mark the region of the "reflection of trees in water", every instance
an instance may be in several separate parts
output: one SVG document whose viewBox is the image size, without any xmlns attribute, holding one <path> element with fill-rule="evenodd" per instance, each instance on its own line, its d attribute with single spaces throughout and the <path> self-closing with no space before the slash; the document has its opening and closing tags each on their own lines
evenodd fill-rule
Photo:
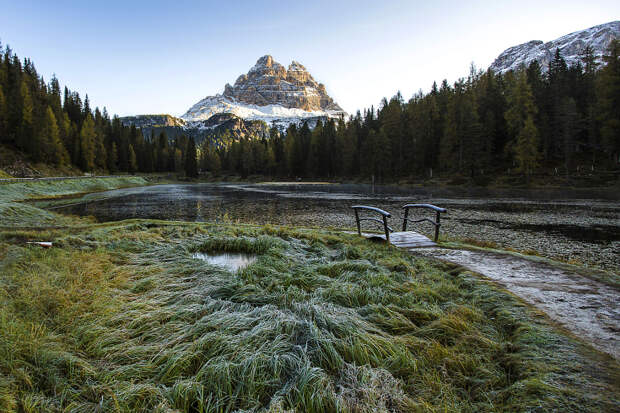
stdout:
<svg viewBox="0 0 620 413">
<path fill-rule="evenodd" d="M 167 189 L 154 187 L 132 194 L 94 200 L 57 209 L 58 212 L 81 215 L 91 215 L 102 221 L 118 220 L 134 218 L 149 218 L 191 221 L 238 222 L 261 224 L 321 226 L 354 226 L 350 206 L 354 203 L 368 203 L 392 212 L 391 224 L 398 226 L 404 196 L 395 201 L 388 198 L 358 199 L 359 195 L 364 193 L 363 188 L 340 186 L 320 189 L 326 192 L 335 191 L 340 199 L 329 199 L 309 196 L 319 189 L 309 187 L 278 188 L 278 193 L 301 194 L 309 197 L 281 197 L 275 192 L 264 191 L 256 192 L 216 185 L 194 185 L 176 186 L 172 185 Z M 467 219 L 482 219 L 469 213 L 483 214 L 485 219 L 496 213 L 509 213 L 494 218 L 509 222 L 513 214 L 533 215 L 541 212 L 566 214 L 566 208 L 580 210 L 578 203 L 572 202 L 565 206 L 562 202 L 529 202 L 479 198 L 475 199 L 444 199 L 436 200 L 440 205 L 448 208 L 450 212 L 445 219 L 445 230 L 450 231 L 454 225 L 466 223 Z M 594 208 L 600 213 L 601 208 L 609 208 L 609 202 L 602 202 Z M 348 192 L 355 196 L 351 199 L 342 199 L 341 195 Z M 419 198 L 410 198 L 428 201 L 433 199 Z M 362 190 L 355 194 L 355 189 Z"/>
</svg>

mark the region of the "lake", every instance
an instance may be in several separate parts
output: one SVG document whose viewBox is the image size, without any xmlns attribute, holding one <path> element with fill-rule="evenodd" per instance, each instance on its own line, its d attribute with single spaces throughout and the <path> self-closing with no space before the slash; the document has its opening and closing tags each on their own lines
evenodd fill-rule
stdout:
<svg viewBox="0 0 620 413">
<path fill-rule="evenodd" d="M 431 203 L 448 209 L 448 213 L 442 216 L 442 235 L 454 238 L 488 241 L 500 246 L 523 250 L 535 250 L 554 258 L 583 263 L 617 271 L 620 264 L 620 191 L 581 189 L 537 189 L 437 188 L 358 185 L 354 184 L 175 184 L 121 189 L 91 194 L 75 198 L 36 202 L 40 206 L 60 213 L 94 217 L 101 222 L 134 218 L 144 218 L 206 222 L 234 222 L 331 228 L 355 228 L 355 221 L 351 206 L 357 204 L 373 205 L 392 213 L 391 226 L 399 229 L 402 204 L 414 202 Z M 432 227 L 417 227 L 418 232 L 431 233 Z"/>
</svg>

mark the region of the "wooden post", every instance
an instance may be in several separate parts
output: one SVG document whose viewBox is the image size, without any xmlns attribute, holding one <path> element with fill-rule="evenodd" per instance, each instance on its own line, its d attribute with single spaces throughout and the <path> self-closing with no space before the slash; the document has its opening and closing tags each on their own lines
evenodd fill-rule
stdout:
<svg viewBox="0 0 620 413">
<path fill-rule="evenodd" d="M 403 220 L 402 231 L 404 232 L 406 231 L 408 215 L 408 208 L 405 208 L 404 218 Z"/>
<path fill-rule="evenodd" d="M 383 219 L 383 221 L 386 238 L 387 243 L 389 244 L 390 240 L 389 239 L 389 230 L 387 220 L 387 218 L 384 214 Z"/>
<path fill-rule="evenodd" d="M 354 209 L 355 213 L 357 229 L 358 229 L 358 235 L 362 236 L 361 235 L 361 227 L 359 217 L 358 210 L 356 209 Z"/>
<path fill-rule="evenodd" d="M 434 242 L 437 242 L 439 237 L 440 221 L 440 213 L 438 210 L 436 213 L 436 218 L 435 233 Z"/>
</svg>

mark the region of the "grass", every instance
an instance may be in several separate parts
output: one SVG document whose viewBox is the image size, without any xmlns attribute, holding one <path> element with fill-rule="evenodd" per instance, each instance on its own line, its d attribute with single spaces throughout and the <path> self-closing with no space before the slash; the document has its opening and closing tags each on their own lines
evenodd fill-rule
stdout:
<svg viewBox="0 0 620 413">
<path fill-rule="evenodd" d="M 551 325 L 546 318 L 508 293 L 461 268 L 417 258 L 390 247 L 345 234 L 319 230 L 236 224 L 221 225 L 143 220 L 131 220 L 101 224 L 50 214 L 49 223 L 65 222 L 66 226 L 60 229 L 43 220 L 45 212 L 33 206 L 29 216 L 25 208 L 7 217 L 16 225 L 0 227 L 0 412 L 109 412 L 223 412 L 242 411 L 447 412 L 615 411 L 620 407 L 619 365 L 614 359 L 598 353 Z M 141 182 L 119 180 L 93 183 L 21 186 L 0 186 L 0 204 L 29 206 L 18 201 L 31 197 L 43 198 Z M 253 253 L 258 259 L 248 267 L 233 273 L 191 257 L 197 251 Z M 53 240 L 51 250 L 27 245 L 25 240 Z"/>
<path fill-rule="evenodd" d="M 140 220 L 94 225 L 71 230 L 46 230 L 45 234 L 61 248 L 43 249 L 17 245 L 11 240 L 28 236 L 29 232 L 9 230 L 0 233 L 0 332 L 0 411 L 249 411 L 536 411 L 608 411 L 618 406 L 618 364 L 610 359 L 587 356 L 584 346 L 562 334 L 517 299 L 461 269 L 414 258 L 402 252 L 347 235 L 290 228 L 212 225 Z M 191 257 L 194 251 L 246 252 L 258 255 L 256 263 L 234 274 Z"/>
<path fill-rule="evenodd" d="M 6 227 L 61 226 L 67 226 L 86 220 L 59 215 L 20 201 L 59 197 L 84 193 L 102 191 L 119 188 L 146 185 L 147 181 L 141 177 L 114 177 L 112 178 L 92 178 L 42 181 L 28 181 L 13 183 L 0 183 L 0 215 L 2 219 L 0 226 Z"/>
</svg>

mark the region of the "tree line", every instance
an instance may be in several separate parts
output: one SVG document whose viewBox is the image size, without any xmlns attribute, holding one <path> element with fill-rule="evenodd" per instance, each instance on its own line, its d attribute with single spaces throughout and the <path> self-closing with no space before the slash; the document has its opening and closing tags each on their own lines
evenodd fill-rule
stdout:
<svg viewBox="0 0 620 413">
<path fill-rule="evenodd" d="M 618 169 L 620 159 L 620 43 L 613 40 L 603 58 L 606 64 L 601 68 L 597 63 L 592 48 L 587 47 L 576 64 L 568 66 L 558 49 L 545 72 L 536 60 L 527 67 L 501 74 L 478 71 L 472 66 L 468 77 L 460 79 L 450 86 L 445 79 L 439 87 L 435 82 L 429 93 L 418 92 L 406 103 L 399 92 L 389 100 L 384 98 L 378 110 L 370 108 L 347 119 L 319 121 L 313 130 L 306 123 L 300 126 L 293 124 L 283 133 L 271 128 L 270 137 L 259 139 L 243 139 L 216 147 L 211 142 L 204 142 L 200 151 L 200 168 L 217 174 L 223 172 L 243 175 L 260 174 L 294 177 L 375 177 L 379 180 L 393 180 L 405 177 L 430 177 L 440 174 L 479 178 L 499 173 L 515 173 L 529 178 L 534 172 L 551 173 L 572 173 L 578 168 L 605 168 Z"/>
<path fill-rule="evenodd" d="M 586 47 L 578 64 L 568 66 L 558 49 L 545 72 L 535 60 L 527 67 L 501 74 L 478 71 L 472 65 L 468 76 L 450 84 L 445 80 L 439 86 L 435 83 L 427 94 L 419 92 L 406 102 L 399 92 L 389 100 L 385 98 L 377 110 L 371 107 L 348 118 L 320 120 L 313 129 L 307 124 L 291 124 L 284 132 L 272 127 L 268 136 L 233 139 L 207 139 L 197 149 L 193 138 L 180 136 L 172 140 L 162 133 L 145 137 L 135 126 L 124 126 L 118 117 L 110 117 L 105 109 L 91 109 L 89 99 L 60 86 L 55 76 L 47 84 L 29 59 L 22 61 L 7 47 L 0 46 L 0 144 L 16 147 L 30 156 L 33 161 L 63 166 L 74 166 L 84 171 L 135 172 L 176 172 L 197 177 L 198 169 L 215 174 L 225 173 L 246 176 L 257 174 L 284 177 L 358 177 L 389 181 L 412 177 L 421 178 L 458 175 L 479 179 L 496 174 L 515 173 L 528 177 L 535 172 L 568 174 L 579 168 L 618 170 L 620 164 L 620 41 L 612 41 L 604 57 L 605 65 L 598 67 L 592 48 Z"/>
<path fill-rule="evenodd" d="M 31 59 L 20 60 L 9 47 L 0 46 L 0 143 L 23 151 L 35 162 L 42 162 L 60 167 L 73 166 L 87 172 L 97 171 L 120 172 L 184 172 L 190 176 L 197 176 L 197 153 L 193 138 L 181 137 L 170 142 L 165 135 L 145 139 L 141 131 L 133 126 L 124 126 L 116 115 L 111 119 L 106 110 L 92 109 L 87 94 L 83 101 L 79 94 L 69 90 L 66 86 L 62 92 L 58 80 L 54 75 L 48 84 L 39 76 Z"/>
</svg>

